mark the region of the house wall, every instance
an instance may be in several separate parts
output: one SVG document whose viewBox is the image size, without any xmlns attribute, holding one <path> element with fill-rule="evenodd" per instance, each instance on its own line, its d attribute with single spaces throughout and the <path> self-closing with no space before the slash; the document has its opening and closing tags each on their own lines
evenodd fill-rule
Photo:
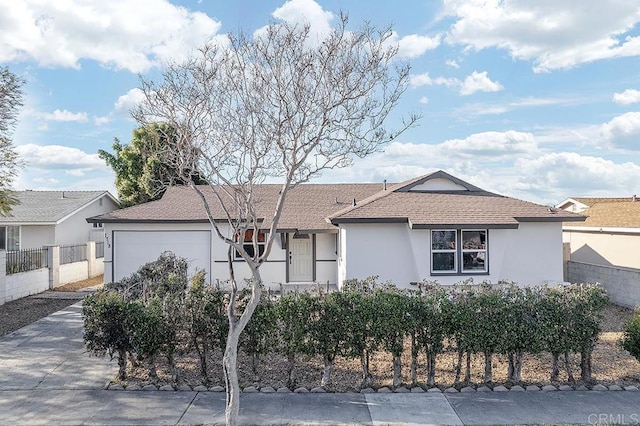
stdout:
<svg viewBox="0 0 640 426">
<path fill-rule="evenodd" d="M 621 234 L 601 232 L 594 232 L 566 231 L 563 231 L 563 241 L 569 243 L 571 248 L 571 260 L 574 261 L 606 266 L 619 266 L 629 268 L 640 268 L 640 234 Z"/>
<path fill-rule="evenodd" d="M 99 199 L 95 200 L 61 221 L 57 225 L 55 231 L 55 245 L 66 245 L 82 243 L 90 241 L 90 234 L 93 228 L 92 224 L 86 222 L 86 218 L 104 214 L 119 208 L 106 194 Z M 99 204 L 102 199 L 102 205 Z"/>
<path fill-rule="evenodd" d="M 62 285 L 87 279 L 89 276 L 88 269 L 89 271 L 89 262 L 85 260 L 86 261 L 81 261 L 65 264 L 60 265 L 59 270 L 59 285 Z"/>
<path fill-rule="evenodd" d="M 137 223 L 105 223 L 104 228 L 106 237 L 105 242 L 104 265 L 105 282 L 117 281 L 134 272 L 145 263 L 156 259 L 163 251 L 170 250 L 181 256 L 180 247 L 171 240 L 171 232 L 178 231 L 175 235 L 190 231 L 205 231 L 211 233 L 210 260 L 207 280 L 212 282 L 229 280 L 229 269 L 227 261 L 228 246 L 217 237 L 208 223 L 159 224 Z M 149 246 L 144 252 L 136 254 L 135 265 L 131 263 L 126 273 L 120 273 L 113 268 L 114 242 L 118 251 L 118 233 L 129 231 L 149 233 Z M 337 284 L 335 234 L 316 234 L 316 281 L 323 283 Z M 260 269 L 264 285 L 273 289 L 278 289 L 281 283 L 286 283 L 287 251 L 282 245 L 280 235 L 277 235 L 272 246 L 270 256 Z M 241 284 L 243 280 L 251 277 L 250 270 L 243 260 L 234 260 L 233 264 L 236 280 Z M 152 240 L 154 231 L 167 238 L 154 244 Z M 220 231 L 227 236 L 231 236 L 230 228 L 223 224 Z"/>
<path fill-rule="evenodd" d="M 488 237 L 488 257 L 489 273 L 481 275 L 431 275 L 430 254 L 430 230 L 411 230 L 407 224 L 341 224 L 341 248 L 347 253 L 341 255 L 339 270 L 339 284 L 345 279 L 357 278 L 361 279 L 374 275 L 378 275 L 380 281 L 390 281 L 402 288 L 412 288 L 410 283 L 424 280 L 437 280 L 440 284 L 450 285 L 471 277 L 478 283 L 484 280 L 495 282 L 502 280 L 514 281 L 521 285 L 536 285 L 548 282 L 563 282 L 562 233 L 560 223 L 520 223 L 518 229 L 490 229 Z"/>
<path fill-rule="evenodd" d="M 55 227 L 52 225 L 22 225 L 20 231 L 20 249 L 27 249 L 40 248 L 43 246 L 55 245 Z"/>
</svg>

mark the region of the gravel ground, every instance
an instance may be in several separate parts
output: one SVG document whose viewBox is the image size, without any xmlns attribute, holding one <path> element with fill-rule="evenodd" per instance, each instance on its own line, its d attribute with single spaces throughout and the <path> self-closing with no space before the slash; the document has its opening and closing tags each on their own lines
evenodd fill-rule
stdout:
<svg viewBox="0 0 640 426">
<path fill-rule="evenodd" d="M 0 306 L 0 336 L 6 335 L 68 306 L 77 302 L 79 300 L 68 299 L 40 298 L 39 294 L 15 300 L 1 305 Z M 94 278 L 73 283 L 68 284 L 57 288 L 53 291 L 74 291 L 93 286 L 102 283 L 103 277 L 99 276 Z"/>
</svg>

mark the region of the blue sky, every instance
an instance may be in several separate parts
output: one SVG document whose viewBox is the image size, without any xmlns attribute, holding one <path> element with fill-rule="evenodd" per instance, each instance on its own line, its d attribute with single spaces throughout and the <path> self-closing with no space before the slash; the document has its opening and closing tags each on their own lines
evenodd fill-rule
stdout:
<svg viewBox="0 0 640 426">
<path fill-rule="evenodd" d="M 347 13 L 354 28 L 366 20 L 379 27 L 392 26 L 400 57 L 412 64 L 411 83 L 398 108 L 398 114 L 422 113 L 420 123 L 377 154 L 356 162 L 352 168 L 327 172 L 317 181 L 344 182 L 400 181 L 441 168 L 482 188 L 544 204 L 554 204 L 569 196 L 630 196 L 640 192 L 640 5 L 637 1 L 581 0 L 578 8 L 575 0 L 450 0 L 405 0 L 398 2 L 344 0 L 238 1 L 117 0 L 105 1 L 72 0 L 58 1 L 25 0 L 0 2 L 0 65 L 26 78 L 25 103 L 13 141 L 27 164 L 15 183 L 16 189 L 109 189 L 115 194 L 113 174 L 96 155 L 98 149 L 110 149 L 115 136 L 127 144 L 135 125 L 128 113 L 140 98 L 138 75 L 156 75 L 166 61 L 184 59 L 193 48 L 231 32 L 252 33 L 272 21 L 308 22 L 320 32 L 332 26 L 341 10 Z"/>
</svg>

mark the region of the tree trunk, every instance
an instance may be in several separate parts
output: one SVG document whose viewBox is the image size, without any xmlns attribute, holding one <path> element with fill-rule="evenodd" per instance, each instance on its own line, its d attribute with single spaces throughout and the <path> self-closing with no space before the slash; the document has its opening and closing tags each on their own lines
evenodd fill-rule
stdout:
<svg viewBox="0 0 640 426">
<path fill-rule="evenodd" d="M 552 356 L 552 370 L 550 378 L 550 382 L 551 380 L 553 382 L 558 380 L 559 372 L 559 354 L 557 353 L 553 353 Z"/>
<path fill-rule="evenodd" d="M 361 356 L 362 376 L 362 380 L 361 387 L 364 388 L 370 387 L 372 383 L 372 378 L 369 371 L 369 353 L 365 350 Z"/>
<path fill-rule="evenodd" d="M 153 383 L 157 383 L 158 379 L 156 365 L 155 361 L 155 357 L 154 355 L 150 355 L 147 359 L 148 366 L 149 372 L 149 376 L 152 382 Z"/>
<path fill-rule="evenodd" d="M 564 356 L 565 360 L 565 367 L 567 375 L 567 380 L 570 382 L 574 382 L 574 378 L 572 373 L 572 369 L 570 363 L 570 356 L 568 352 L 565 352 Z"/>
<path fill-rule="evenodd" d="M 581 360 L 580 364 L 581 370 L 581 379 L 585 382 L 589 383 L 593 383 L 592 371 L 591 358 L 591 351 L 581 351 Z"/>
<path fill-rule="evenodd" d="M 324 357 L 324 367 L 323 374 L 321 382 L 321 386 L 323 387 L 331 385 L 331 380 L 332 382 L 331 376 L 333 364 L 334 359 L 325 354 Z"/>
<path fill-rule="evenodd" d="M 398 356 L 394 356 L 393 359 L 393 387 L 397 387 L 401 385 L 402 383 L 402 367 L 401 358 Z"/>
<path fill-rule="evenodd" d="M 178 385 L 180 380 L 178 370 L 175 362 L 175 358 L 172 353 L 171 355 L 167 355 L 167 357 L 169 364 L 172 377 L 172 382 L 176 385 Z"/>
<path fill-rule="evenodd" d="M 234 426 L 238 425 L 239 415 L 239 401 L 240 391 L 237 370 L 237 350 L 239 338 L 241 331 L 235 322 L 230 325 L 223 360 L 223 370 L 225 379 L 226 391 L 226 408 L 225 413 L 227 425 Z"/>
<path fill-rule="evenodd" d="M 260 300 L 260 286 L 262 282 L 260 274 L 256 265 L 248 262 L 252 272 L 252 292 L 251 297 L 242 314 L 239 318 L 236 318 L 235 311 L 235 305 L 237 293 L 237 289 L 233 272 L 233 265 L 230 260 L 230 275 L 232 283 L 232 289 L 228 306 L 227 307 L 227 315 L 229 322 L 229 332 L 227 337 L 223 360 L 223 370 L 226 388 L 226 404 L 225 415 L 227 425 L 236 426 L 239 421 L 239 398 L 240 392 L 237 368 L 237 358 L 239 339 L 240 336 L 254 312 Z M 231 258 L 231 247 L 228 251 L 229 258 Z"/>
<path fill-rule="evenodd" d="M 287 357 L 288 364 L 287 379 L 287 387 L 292 388 L 296 387 L 295 370 L 295 356 L 296 355 L 292 354 Z"/>
<path fill-rule="evenodd" d="M 195 346 L 199 358 L 201 374 L 203 379 L 203 384 L 208 386 L 209 381 L 207 367 L 207 354 L 206 347 L 203 346 L 202 351 L 196 343 Z"/>
<path fill-rule="evenodd" d="M 517 351 L 508 355 L 509 364 L 508 373 L 508 380 L 517 383 L 521 381 L 522 361 L 523 356 L 522 351 Z"/>
<path fill-rule="evenodd" d="M 252 372 L 254 376 L 254 380 L 257 381 L 259 380 L 258 371 L 258 363 L 259 359 L 257 353 L 256 355 L 255 353 L 251 355 L 251 360 Z"/>
<path fill-rule="evenodd" d="M 457 363 L 455 367 L 455 374 L 454 383 L 458 383 L 460 380 L 462 364 L 463 353 L 459 348 L 458 351 Z"/>
<path fill-rule="evenodd" d="M 125 350 L 119 350 L 118 353 L 118 364 L 119 368 L 118 379 L 124 381 L 126 378 L 127 355 L 127 354 Z"/>
<path fill-rule="evenodd" d="M 467 386 L 470 384 L 470 378 L 471 372 L 470 374 L 471 366 L 471 353 L 468 351 L 466 354 L 466 367 L 465 378 L 465 382 Z"/>
<path fill-rule="evenodd" d="M 435 385 L 435 381 L 436 359 L 436 354 L 434 353 L 427 353 L 427 366 L 428 370 L 427 385 L 429 386 L 433 386 Z"/>
<path fill-rule="evenodd" d="M 485 359 L 485 366 L 484 379 L 484 383 L 488 383 L 492 382 L 492 354 L 487 352 L 484 353 Z"/>
</svg>

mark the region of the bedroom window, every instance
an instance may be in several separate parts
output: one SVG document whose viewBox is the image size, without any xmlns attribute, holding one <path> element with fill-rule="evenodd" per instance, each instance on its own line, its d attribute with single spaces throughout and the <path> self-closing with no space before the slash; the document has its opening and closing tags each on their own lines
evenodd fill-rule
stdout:
<svg viewBox="0 0 640 426">
<path fill-rule="evenodd" d="M 254 229 L 246 229 L 244 232 L 243 247 L 244 249 L 250 257 L 254 257 L 255 253 L 254 250 L 253 241 Z M 264 231 L 258 231 L 257 239 L 258 251 L 258 255 L 263 255 L 265 248 L 266 236 Z M 235 259 L 242 259 L 242 257 L 238 251 L 235 251 Z"/>
<path fill-rule="evenodd" d="M 434 274 L 463 274 L 484 273 L 488 273 L 487 250 L 487 230 L 463 230 L 448 229 L 444 230 L 431 230 L 431 272 Z"/>
</svg>

